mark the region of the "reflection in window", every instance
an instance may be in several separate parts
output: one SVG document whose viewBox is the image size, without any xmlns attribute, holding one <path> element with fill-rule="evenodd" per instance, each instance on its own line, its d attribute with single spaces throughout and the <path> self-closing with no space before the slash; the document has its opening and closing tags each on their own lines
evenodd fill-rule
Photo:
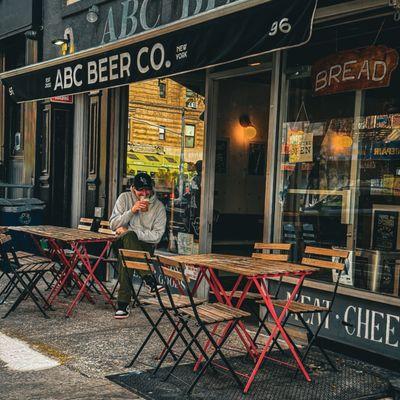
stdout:
<svg viewBox="0 0 400 400">
<path fill-rule="evenodd" d="M 165 235 L 158 247 L 173 252 L 195 252 L 199 235 L 200 201 L 200 175 L 195 166 L 202 159 L 203 149 L 204 121 L 200 118 L 204 110 L 204 101 L 199 102 L 199 107 L 195 109 L 187 106 L 186 101 L 187 90 L 184 85 L 173 80 L 167 79 L 155 79 L 129 85 L 129 115 L 130 121 L 127 140 L 128 144 L 127 174 L 131 176 L 136 172 L 142 171 L 151 175 L 155 184 L 156 194 L 166 207 L 168 220 Z M 200 84 L 196 91 L 192 92 L 194 98 L 201 99 L 204 94 L 204 86 Z M 190 81 L 190 77 L 180 75 L 179 82 Z M 195 141 L 195 124 L 197 128 L 197 136 Z M 134 153 L 136 158 L 129 156 Z M 165 97 L 165 102 L 159 99 Z M 186 131 L 182 126 L 187 126 Z"/>
<path fill-rule="evenodd" d="M 146 160 L 157 162 L 159 162 L 159 159 L 157 157 L 148 155 L 146 155 L 144 156 L 148 159 Z"/>
<path fill-rule="evenodd" d="M 286 119 L 282 127 L 281 153 L 279 169 L 277 205 L 279 209 L 277 216 L 280 231 L 276 239 L 295 244 L 295 259 L 300 260 L 307 244 L 326 248 L 343 247 L 351 251 L 346 271 L 341 279 L 341 284 L 396 297 L 400 296 L 400 99 L 398 88 L 400 84 L 400 70 L 395 68 L 390 79 L 390 85 L 386 87 L 346 92 L 338 88 L 335 94 L 318 95 L 314 92 L 309 72 L 319 59 L 329 55 L 335 56 L 335 51 L 358 49 L 370 45 L 373 38 L 379 44 L 400 52 L 400 36 L 393 33 L 399 26 L 389 26 L 394 23 L 387 20 L 378 37 L 374 34 L 382 24 L 382 18 L 375 18 L 351 27 L 346 25 L 335 28 L 335 40 L 329 45 L 333 31 L 328 28 L 321 29 L 307 46 L 288 52 L 288 65 L 286 73 L 288 87 Z M 313 279 L 331 282 L 335 279 L 333 272 L 313 274 Z"/>
<path fill-rule="evenodd" d="M 159 91 L 159 97 L 164 99 L 166 98 L 167 86 L 166 81 L 163 79 L 159 79 L 158 83 Z"/>
<path fill-rule="evenodd" d="M 163 142 L 166 138 L 166 127 L 164 126 L 160 126 L 159 129 L 159 140 L 163 140 Z"/>
<path fill-rule="evenodd" d="M 196 147 L 195 146 L 195 127 L 196 126 L 187 124 L 186 126 L 185 124 L 185 147 L 190 148 Z"/>
</svg>

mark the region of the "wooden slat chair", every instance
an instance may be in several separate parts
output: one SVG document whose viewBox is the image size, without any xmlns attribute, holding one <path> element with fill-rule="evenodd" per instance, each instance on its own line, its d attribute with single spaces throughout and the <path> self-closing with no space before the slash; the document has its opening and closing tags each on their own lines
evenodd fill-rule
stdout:
<svg viewBox="0 0 400 400">
<path fill-rule="evenodd" d="M 91 231 L 94 223 L 94 219 L 92 218 L 81 217 L 78 223 L 77 228 L 77 229 L 85 231 Z M 71 248 L 67 248 L 69 249 L 64 249 L 64 251 L 65 255 L 69 258 L 73 257 L 75 253 L 74 252 Z M 79 279 L 81 279 L 86 275 L 86 271 L 84 269 L 80 268 L 80 264 L 78 262 L 77 266 L 79 270 L 79 276 L 78 274 Z M 70 295 L 75 287 L 77 286 L 76 282 L 72 282 L 72 284 L 68 292 L 67 290 L 67 295 Z M 52 283 L 53 284 L 56 279 L 57 278 L 55 278 Z M 98 294 L 99 294 L 99 291 L 95 288 Z M 91 287 L 92 288 L 93 286 L 93 281 Z"/>
<path fill-rule="evenodd" d="M 275 261 L 287 262 L 291 255 L 293 244 L 291 243 L 263 243 L 259 242 L 254 245 L 254 251 L 252 255 L 253 258 Z M 269 336 L 271 334 L 270 329 L 267 323 L 267 319 L 268 315 L 266 313 L 262 319 L 259 314 L 259 310 L 251 306 L 250 310 L 252 314 L 258 321 L 258 328 L 252 340 L 256 342 L 263 329 Z M 252 300 L 263 303 L 262 294 L 249 292 L 246 296 L 246 300 Z M 281 277 L 273 297 L 276 297 L 279 293 L 282 281 L 282 277 Z M 242 296 L 242 291 L 236 291 L 232 298 L 238 298 Z M 282 352 L 282 349 L 277 342 L 277 346 Z M 231 296 L 231 292 L 226 292 L 230 294 Z M 253 302 L 252 304 L 258 304 Z"/>
<path fill-rule="evenodd" d="M 307 304 L 299 301 L 300 295 L 300 291 L 297 297 L 297 300 L 292 302 L 288 308 L 288 313 L 284 320 L 282 325 L 285 325 L 291 315 L 297 316 L 307 333 L 308 339 L 308 345 L 302 353 L 302 361 L 306 361 L 305 360 L 313 346 L 317 346 L 332 368 L 337 371 L 336 366 L 318 341 L 318 336 L 328 317 L 331 312 L 336 296 L 339 284 L 341 274 L 346 269 L 345 262 L 349 255 L 349 250 L 331 249 L 307 246 L 304 252 L 305 256 L 302 259 L 301 263 L 308 266 L 318 267 L 318 268 L 338 271 L 337 276 L 332 294 L 328 301 L 329 307 L 323 307 L 311 304 Z M 319 324 L 315 331 L 312 330 L 305 320 L 303 314 L 322 314 L 319 320 Z M 286 307 L 286 300 L 275 299 L 273 303 L 275 307 L 282 308 Z M 276 344 L 277 338 L 274 341 Z"/>
<path fill-rule="evenodd" d="M 111 246 L 103 261 L 111 266 L 114 271 L 115 275 L 118 276 L 118 258 L 113 254 L 113 250 Z M 111 235 L 115 235 L 115 233 L 110 227 L 109 221 L 105 220 L 101 220 L 103 221 L 100 221 L 100 225 L 98 231 L 100 233 Z M 115 293 L 117 289 L 118 285 L 118 280 L 117 280 L 111 292 L 111 297 L 115 299 Z"/>
<path fill-rule="evenodd" d="M 266 260 L 277 261 L 288 262 L 292 250 L 293 244 L 289 243 L 263 243 L 259 242 L 254 245 L 254 251 L 251 257 Z M 246 301 L 253 300 L 250 304 L 250 311 L 254 318 L 256 318 L 258 322 L 258 328 L 252 340 L 256 342 L 262 330 L 265 330 L 268 335 L 271 333 L 267 323 L 268 314 L 266 313 L 263 318 L 260 317 L 258 308 L 254 308 L 255 301 L 263 302 L 261 294 L 253 292 L 248 292 L 246 295 Z M 225 293 L 233 299 L 239 299 L 243 293 L 242 291 L 236 291 L 232 294 L 230 290 Z M 282 279 L 281 277 L 274 297 L 278 295 L 281 285 Z M 282 352 L 282 350 L 278 342 L 277 346 Z"/>
<path fill-rule="evenodd" d="M 0 271 L 0 282 L 4 276 L 5 277 L 9 280 L 8 281 L 7 283 L 0 292 L 0 304 L 3 304 L 6 298 L 9 291 L 12 288 L 13 284 L 12 280 L 9 273 L 4 270 Z M 26 257 L 33 256 L 33 254 L 31 253 L 26 252 L 22 251 L 17 251 L 16 254 L 19 259 Z M 14 257 L 13 256 L 11 252 L 7 253 L 8 257 L 10 258 Z M 6 232 L 6 228 L 5 230 L 0 230 L 0 232 Z"/>
<path fill-rule="evenodd" d="M 81 217 L 77 228 L 81 230 L 90 231 L 92 228 L 93 222 L 94 224 L 94 219 L 92 218 L 87 218 Z"/>
<path fill-rule="evenodd" d="M 171 316 L 171 305 L 167 305 L 169 298 L 164 294 L 161 295 L 157 290 L 154 295 L 145 297 L 140 295 L 144 282 L 139 274 L 138 278 L 142 282 L 137 290 L 130 281 L 134 303 L 141 311 L 150 324 L 151 329 L 137 351 L 133 358 L 126 366 L 128 368 L 132 367 L 146 346 L 151 337 L 156 333 L 164 346 L 165 350 L 164 354 L 167 356 L 169 354 L 176 360 L 175 354 L 169 348 L 168 342 L 161 333 L 158 327 L 165 316 L 171 322 L 174 332 L 177 328 L 176 323 Z M 119 250 L 123 266 L 128 269 L 132 269 L 147 274 L 152 275 L 154 279 L 157 279 L 154 267 L 155 258 L 153 260 L 148 252 L 139 251 L 124 249 Z M 184 296 L 177 294 L 173 294 L 173 301 L 181 307 L 187 307 L 191 304 Z M 147 309 L 148 307 L 160 310 L 156 320 L 152 318 Z M 183 338 L 184 343 L 188 344 L 186 340 L 180 333 L 179 337 Z"/>
<path fill-rule="evenodd" d="M 95 220 L 92 218 L 80 218 L 80 220 L 77 228 L 81 230 L 90 231 L 96 229 Z M 111 256 L 112 249 L 110 248 L 108 252 L 103 259 L 103 263 L 104 262 L 111 265 L 116 272 L 117 270 L 118 259 Z M 99 225 L 97 232 L 105 234 L 113 235 L 116 233 L 110 229 L 108 221 L 102 220 Z M 106 286 L 103 286 L 106 291 L 111 298 L 115 298 L 115 293 L 118 283 L 117 281 L 111 293 Z M 89 258 L 92 260 L 98 260 L 99 256 L 92 254 L 88 254 Z M 100 293 L 94 284 L 93 280 L 90 285 L 90 289 L 94 289 L 98 294 Z M 85 271 L 81 270 L 79 276 L 80 278 L 85 275 Z M 69 255 L 72 257 L 73 251 L 68 251 Z M 71 289 L 76 286 L 75 282 Z"/>
<path fill-rule="evenodd" d="M 50 307 L 47 301 L 40 291 L 37 285 L 43 278 L 47 272 L 51 272 L 54 268 L 55 264 L 52 260 L 45 257 L 41 257 L 25 253 L 23 257 L 19 258 L 13 246 L 11 237 L 5 234 L 0 234 L 0 253 L 1 257 L 0 264 L 0 269 L 5 272 L 11 280 L 11 286 L 7 293 L 7 297 L 15 290 L 19 290 L 19 295 L 3 318 L 5 318 L 18 307 L 21 302 L 30 297 L 42 314 L 47 318 L 49 317 L 40 303 L 41 299 L 44 303 L 45 307 Z"/>
<path fill-rule="evenodd" d="M 184 265 L 171 258 L 163 257 L 158 257 L 164 277 L 167 294 L 169 301 L 168 303 L 179 317 L 183 327 L 188 327 L 187 323 L 188 319 L 196 323 L 197 330 L 193 333 L 190 329 L 186 331 L 191 335 L 191 340 L 164 378 L 164 381 L 168 379 L 184 358 L 188 352 L 194 352 L 193 346 L 199 347 L 198 338 L 200 334 L 205 334 L 210 343 L 214 349 L 210 354 L 204 355 L 205 361 L 197 375 L 187 389 L 186 394 L 190 394 L 199 380 L 211 364 L 216 355 L 219 355 L 222 361 L 240 388 L 244 388 L 243 384 L 222 351 L 222 347 L 238 323 L 244 318 L 250 316 L 248 312 L 220 303 L 208 304 L 210 303 L 203 303 L 199 304 L 193 296 L 185 270 Z M 178 273 L 185 293 L 190 303 L 190 307 L 180 307 L 180 303 L 176 304 L 173 297 L 174 282 L 179 278 Z M 217 342 L 213 336 L 209 328 L 217 324 L 224 323 L 231 324 L 225 336 Z M 173 350 L 174 346 L 178 339 L 178 334 L 169 345 L 169 351 Z M 154 372 L 156 373 L 166 357 L 165 353 Z M 174 277 L 176 279 L 166 279 Z"/>
<path fill-rule="evenodd" d="M 254 248 L 255 251 L 252 255 L 253 258 L 264 259 L 262 260 L 280 261 L 285 262 L 289 260 L 290 253 L 292 249 L 292 244 L 284 243 L 255 243 Z M 246 300 L 261 300 L 262 296 L 258 293 L 248 292 L 246 296 Z M 240 298 L 244 292 L 236 290 L 233 296 L 231 291 L 226 291 L 227 295 L 232 296 L 232 298 Z"/>
<path fill-rule="evenodd" d="M 85 231 L 91 231 L 93 223 L 94 223 L 94 219 L 90 218 L 81 217 L 78 224 L 77 229 Z M 71 257 L 74 253 L 74 251 L 70 249 L 65 249 L 65 254 L 69 257 Z"/>
</svg>

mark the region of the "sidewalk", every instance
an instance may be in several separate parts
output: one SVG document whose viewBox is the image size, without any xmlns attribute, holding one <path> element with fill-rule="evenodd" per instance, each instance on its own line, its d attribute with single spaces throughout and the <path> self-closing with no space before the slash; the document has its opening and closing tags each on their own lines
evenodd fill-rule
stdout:
<svg viewBox="0 0 400 400">
<path fill-rule="evenodd" d="M 111 307 L 99 299 L 95 306 L 85 301 L 81 302 L 70 319 L 64 317 L 66 306 L 65 298 L 61 297 L 61 301 L 55 304 L 56 310 L 50 312 L 51 319 L 44 319 L 30 301 L 23 302 L 20 307 L 5 320 L 0 319 L 0 333 L 10 337 L 20 339 L 29 344 L 31 348 L 59 362 L 59 366 L 40 371 L 18 372 L 7 368 L 0 355 L 0 400 L 16 400 L 27 399 L 31 400 L 108 399 L 141 399 L 136 395 L 107 380 L 105 376 L 130 372 L 123 368 L 148 332 L 148 323 L 136 308 L 128 319 L 115 321 Z M 140 358 L 143 363 L 155 365 L 154 357 L 160 352 L 160 346 L 157 340 L 152 340 Z M 148 369 L 142 364 L 136 364 L 134 369 L 144 370 Z M 0 316 L 5 313 L 8 305 L 1 305 Z M 169 324 L 164 324 L 161 329 L 169 332 Z"/>
<path fill-rule="evenodd" d="M 65 303 L 56 303 L 56 311 L 50 312 L 51 319 L 44 319 L 29 301 L 23 302 L 18 309 L 5 320 L 0 319 L 0 332 L 12 338 L 20 339 L 27 343 L 34 349 L 58 361 L 62 365 L 49 369 L 40 371 L 20 372 L 10 370 L 0 358 L 0 400 L 41 399 L 138 399 L 138 397 L 105 379 L 105 375 L 127 371 L 124 367 L 135 346 L 147 332 L 147 325 L 137 312 L 128 319 L 120 321 L 113 319 L 113 309 L 100 300 L 95 306 L 82 301 L 71 318 L 64 318 Z M 5 313 L 8 305 L 1 305 L 0 316 Z"/>
</svg>

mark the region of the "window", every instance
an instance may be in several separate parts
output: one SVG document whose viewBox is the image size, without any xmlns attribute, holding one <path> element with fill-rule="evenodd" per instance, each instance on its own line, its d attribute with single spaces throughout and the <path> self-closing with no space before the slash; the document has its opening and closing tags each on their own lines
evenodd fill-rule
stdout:
<svg viewBox="0 0 400 400">
<path fill-rule="evenodd" d="M 197 111 L 186 107 L 186 87 L 174 80 L 167 78 L 157 78 L 150 80 L 129 84 L 129 106 L 127 116 L 131 121 L 131 129 L 126 131 L 127 139 L 126 171 L 129 177 L 142 171 L 152 176 L 158 199 L 162 201 L 167 210 L 166 230 L 157 248 L 186 254 L 198 252 L 198 245 L 200 221 L 200 177 L 195 168 L 195 163 L 202 160 L 203 153 L 204 121 L 200 116 L 205 109 L 205 104 L 200 94 L 188 91 L 188 96 L 198 102 Z M 182 127 L 182 112 L 184 108 L 186 121 L 193 126 Z M 178 197 L 182 200 L 178 206 L 174 206 Z M 192 183 L 193 179 L 198 182 L 198 187 Z M 196 84 L 203 86 L 201 82 L 196 80 Z M 134 153 L 139 159 L 132 159 Z M 74 6 L 80 6 L 85 0 Z M 205 75 L 202 81 L 205 85 Z"/>
<path fill-rule="evenodd" d="M 145 155 L 145 157 L 150 161 L 157 162 L 160 161 L 156 158 L 158 157 L 147 155 Z"/>
<path fill-rule="evenodd" d="M 382 18 L 377 18 L 351 27 L 347 25 L 339 26 L 334 36 L 330 28 L 320 29 L 307 46 L 289 51 L 286 73 L 288 92 L 286 114 L 281 130 L 280 160 L 278 177 L 276 226 L 281 227 L 274 240 L 294 243 L 296 247 L 295 259 L 300 261 L 305 246 L 342 247 L 351 251 L 346 272 L 341 275 L 340 282 L 347 286 L 392 296 L 400 297 L 400 270 L 399 266 L 400 234 L 400 98 L 398 89 L 400 82 L 400 69 L 395 69 L 390 78 L 390 84 L 379 88 L 368 88 L 369 71 L 376 72 L 373 66 L 352 72 L 367 63 L 344 63 L 353 66 L 353 70 L 345 72 L 359 80 L 365 75 L 365 85 L 357 91 L 346 89 L 343 82 L 326 92 L 318 93 L 316 82 L 318 68 L 325 68 L 326 57 L 330 57 L 334 64 L 341 57 L 353 57 L 353 50 L 369 46 L 382 25 Z M 400 52 L 400 36 L 393 33 L 398 28 L 391 21 L 380 30 L 377 45 Z M 332 271 L 321 271 L 310 278 L 330 282 L 337 278 Z"/>
<path fill-rule="evenodd" d="M 187 124 L 185 127 L 185 147 L 190 148 L 194 148 L 195 146 L 195 127 L 196 126 Z"/>
<path fill-rule="evenodd" d="M 166 90 L 167 92 L 166 81 L 163 79 L 159 79 L 158 81 L 159 93 L 159 97 L 162 98 L 166 98 Z"/>
<path fill-rule="evenodd" d="M 190 108 L 196 109 L 197 107 L 197 94 L 193 91 L 190 89 L 186 88 L 186 106 Z"/>
<path fill-rule="evenodd" d="M 128 153 L 128 158 L 135 160 L 136 160 L 140 159 L 134 154 L 130 153 L 129 155 Z"/>
<path fill-rule="evenodd" d="M 159 140 L 161 140 L 165 141 L 166 139 L 166 127 L 164 126 L 160 126 L 159 129 Z"/>
</svg>

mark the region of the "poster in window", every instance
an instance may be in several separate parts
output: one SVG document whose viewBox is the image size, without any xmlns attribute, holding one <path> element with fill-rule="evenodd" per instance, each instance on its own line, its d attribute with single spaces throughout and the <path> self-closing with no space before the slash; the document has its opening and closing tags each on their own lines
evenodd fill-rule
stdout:
<svg viewBox="0 0 400 400">
<path fill-rule="evenodd" d="M 249 146 L 248 170 L 248 175 L 265 175 L 266 157 L 265 155 L 266 151 L 266 147 L 265 143 L 250 143 Z"/>
<path fill-rule="evenodd" d="M 228 146 L 228 142 L 227 140 L 219 139 L 216 143 L 216 157 L 215 172 L 219 174 L 226 174 L 227 172 L 227 158 Z"/>
<path fill-rule="evenodd" d="M 288 139 L 289 143 L 289 163 L 313 162 L 313 134 L 302 131 L 290 130 Z"/>
<path fill-rule="evenodd" d="M 383 210 L 374 210 L 373 217 L 373 225 L 372 244 L 372 248 L 379 250 L 393 251 L 397 249 L 398 218 L 399 214 L 395 211 Z"/>
</svg>

